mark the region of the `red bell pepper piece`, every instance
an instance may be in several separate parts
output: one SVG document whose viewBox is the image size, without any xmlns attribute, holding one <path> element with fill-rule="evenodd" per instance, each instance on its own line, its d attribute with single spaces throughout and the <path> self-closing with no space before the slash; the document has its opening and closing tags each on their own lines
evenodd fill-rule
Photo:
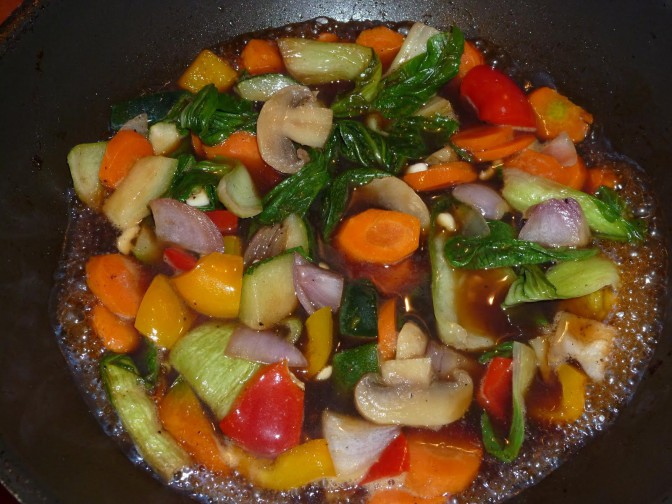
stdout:
<svg viewBox="0 0 672 504">
<path fill-rule="evenodd" d="M 536 117 L 533 109 L 524 93 L 512 79 L 501 72 L 486 65 L 478 65 L 470 70 L 462 80 L 460 91 L 461 95 L 469 101 L 474 107 L 480 120 L 497 125 L 506 125 L 533 130 L 536 130 Z"/>
<path fill-rule="evenodd" d="M 406 438 L 402 432 L 383 450 L 378 460 L 372 465 L 360 484 L 365 484 L 369 482 L 388 477 L 393 477 L 409 470 L 410 462 L 408 451 L 408 444 Z"/>
<path fill-rule="evenodd" d="M 509 419 L 512 406 L 512 359 L 503 357 L 494 357 L 489 363 L 485 373 L 481 380 L 477 396 L 477 401 L 482 408 L 492 417 L 503 424 L 507 424 Z"/>
<path fill-rule="evenodd" d="M 165 262 L 175 270 L 182 271 L 182 272 L 191 270 L 197 265 L 197 258 L 188 252 L 178 247 L 167 247 L 163 253 L 163 258 Z"/>
<path fill-rule="evenodd" d="M 238 230 L 238 216 L 227 210 L 214 210 L 205 212 L 210 219 L 217 227 L 221 233 L 225 235 L 236 234 Z"/>
<path fill-rule="evenodd" d="M 260 456 L 275 457 L 300 443 L 304 412 L 304 392 L 294 381 L 290 374 L 287 364 L 283 362 L 269 365 L 261 369 L 257 375 L 248 382 L 232 406 L 231 411 L 220 421 L 220 428 L 224 434 L 245 449 Z"/>
</svg>

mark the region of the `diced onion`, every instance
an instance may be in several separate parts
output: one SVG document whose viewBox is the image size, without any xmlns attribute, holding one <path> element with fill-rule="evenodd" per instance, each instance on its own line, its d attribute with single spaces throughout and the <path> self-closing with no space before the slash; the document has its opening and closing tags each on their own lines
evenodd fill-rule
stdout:
<svg viewBox="0 0 672 504">
<path fill-rule="evenodd" d="M 340 307 L 344 281 L 342 275 L 315 265 L 311 263 L 299 254 L 295 254 L 294 279 L 294 285 L 297 296 L 301 304 L 308 314 L 311 314 L 322 307 L 329 306 L 333 312 L 337 311 Z"/>
<path fill-rule="evenodd" d="M 156 235 L 160 240 L 176 244 L 186 249 L 203 254 L 224 250 L 222 235 L 214 223 L 205 213 L 177 200 L 166 198 L 151 201 L 150 206 L 154 218 Z"/>
<path fill-rule="evenodd" d="M 267 364 L 286 361 L 290 367 L 307 367 L 307 361 L 301 352 L 293 345 L 283 338 L 271 331 L 256 331 L 240 324 L 234 331 L 225 350 L 227 355 Z"/>
<path fill-rule="evenodd" d="M 528 220 L 520 231 L 519 239 L 535 242 L 545 246 L 583 246 L 589 243 L 590 237 L 590 231 L 585 216 L 579 203 L 571 197 L 563 199 L 550 199 L 530 208 L 527 213 Z"/>
<path fill-rule="evenodd" d="M 567 133 L 563 131 L 562 133 L 552 140 L 544 144 L 541 150 L 542 153 L 553 157 L 564 167 L 574 166 L 578 161 L 578 157 L 575 146 Z"/>
<path fill-rule="evenodd" d="M 510 208 L 504 199 L 496 191 L 489 187 L 481 184 L 460 184 L 453 191 L 453 196 L 461 202 L 471 206 L 480 212 L 486 219 L 495 220 L 499 220 Z"/>
</svg>

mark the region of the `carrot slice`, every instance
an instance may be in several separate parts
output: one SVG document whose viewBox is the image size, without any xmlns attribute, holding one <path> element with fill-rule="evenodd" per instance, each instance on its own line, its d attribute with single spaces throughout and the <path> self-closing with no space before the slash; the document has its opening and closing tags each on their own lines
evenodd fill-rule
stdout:
<svg viewBox="0 0 672 504">
<path fill-rule="evenodd" d="M 193 149 L 197 156 L 201 158 L 205 158 L 206 156 L 203 143 L 197 135 L 191 132 L 191 141 Z"/>
<path fill-rule="evenodd" d="M 198 463 L 202 464 L 212 471 L 225 475 L 231 471 L 221 456 L 221 449 L 216 439 L 214 427 L 208 419 L 197 397 L 185 382 L 179 382 L 171 388 L 161 401 L 158 409 L 160 419 L 164 427 L 185 449 Z"/>
<path fill-rule="evenodd" d="M 284 64 L 280 53 L 276 43 L 270 40 L 258 39 L 251 39 L 246 45 L 241 54 L 242 63 L 244 68 L 249 74 L 254 75 L 269 73 L 280 73 L 284 71 Z"/>
<path fill-rule="evenodd" d="M 414 430 L 407 433 L 407 437 L 410 460 L 410 468 L 405 481 L 406 488 L 421 497 L 432 498 L 448 493 L 453 494 L 458 493 L 466 489 L 477 476 L 482 459 L 483 452 L 480 440 L 473 434 L 467 432 L 458 426 L 452 425 L 439 431 L 419 430 Z"/>
<path fill-rule="evenodd" d="M 535 140 L 535 136 L 532 134 L 525 134 L 513 138 L 510 140 L 493 148 L 477 152 L 474 153 L 474 157 L 478 162 L 493 161 L 503 159 L 516 153 L 530 146 Z"/>
<path fill-rule="evenodd" d="M 485 59 L 483 55 L 471 41 L 465 41 L 464 46 L 463 53 L 461 57 L 457 76 L 459 80 L 464 77 L 473 67 L 485 64 Z"/>
<path fill-rule="evenodd" d="M 420 172 L 410 173 L 403 176 L 403 180 L 416 191 L 431 191 L 446 188 L 457 184 L 473 182 L 478 178 L 477 172 L 471 164 L 464 162 L 459 161 L 442 164 L 437 164 L 426 170 Z"/>
<path fill-rule="evenodd" d="M 141 341 L 141 336 L 135 329 L 132 322 L 120 318 L 102 304 L 97 304 L 92 308 L 91 325 L 95 333 L 101 340 L 105 348 L 116 353 L 130 353 L 137 349 Z"/>
<path fill-rule="evenodd" d="M 594 194 L 601 186 L 605 186 L 611 189 L 615 189 L 619 184 L 619 179 L 614 170 L 608 167 L 602 166 L 600 167 L 588 169 L 586 182 L 584 186 L 584 191 L 590 194 Z"/>
<path fill-rule="evenodd" d="M 318 35 L 316 40 L 323 42 L 338 42 L 339 40 L 338 36 L 334 33 L 328 32 L 323 32 Z"/>
<path fill-rule="evenodd" d="M 506 161 L 504 166 L 508 168 L 516 168 L 536 176 L 541 176 L 578 190 L 583 189 L 587 176 L 587 169 L 579 156 L 576 164 L 568 167 L 563 167 L 554 157 L 530 149 L 526 149 Z"/>
<path fill-rule="evenodd" d="M 244 164 L 253 180 L 257 189 L 263 194 L 267 192 L 282 180 L 282 176 L 265 162 L 261 156 L 258 145 L 256 135 L 248 132 L 240 131 L 234 133 L 221 143 L 214 146 L 201 145 L 205 156 L 209 159 L 215 159 L 218 157 L 225 157 L 239 160 Z"/>
<path fill-rule="evenodd" d="M 515 134 L 512 126 L 498 126 L 486 125 L 469 128 L 452 135 L 451 140 L 457 147 L 468 150 L 473 153 L 497 147 L 513 139 Z"/>
<path fill-rule="evenodd" d="M 134 131 L 130 130 L 121 130 L 109 141 L 102 160 L 99 172 L 99 178 L 105 186 L 112 189 L 117 187 L 120 182 L 124 179 L 137 160 L 143 157 L 153 155 L 153 149 L 151 144 L 145 137 Z"/>
<path fill-rule="evenodd" d="M 441 496 L 430 498 L 419 497 L 407 491 L 400 489 L 385 489 L 374 493 L 367 501 L 367 504 L 442 504 L 446 502 L 445 497 Z"/>
<path fill-rule="evenodd" d="M 130 319 L 135 317 L 146 287 L 141 266 L 130 258 L 117 253 L 93 256 L 88 260 L 85 268 L 87 285 L 94 295 L 112 312 L 120 317 Z"/>
<path fill-rule="evenodd" d="M 415 217 L 405 213 L 389 210 L 369 209 L 346 220 L 341 226 L 334 240 L 335 246 L 349 258 L 355 261 L 382 264 L 393 264 L 411 255 L 419 247 L 420 229 L 420 221 Z"/>
<path fill-rule="evenodd" d="M 356 44 L 372 48 L 378 56 L 384 69 L 386 69 L 391 64 L 401 47 L 404 41 L 403 35 L 385 26 L 379 26 L 364 30 L 359 34 L 356 40 Z"/>
<path fill-rule="evenodd" d="M 396 352 L 397 336 L 398 334 L 396 324 L 396 298 L 391 298 L 384 301 L 380 307 L 378 313 L 378 354 L 381 361 L 393 359 Z"/>
<path fill-rule="evenodd" d="M 529 95 L 528 100 L 534 110 L 537 120 L 537 133 L 543 140 L 554 138 L 565 130 L 574 143 L 584 140 L 593 121 L 592 115 L 553 89 L 547 87 L 543 87 L 534 91 Z"/>
</svg>

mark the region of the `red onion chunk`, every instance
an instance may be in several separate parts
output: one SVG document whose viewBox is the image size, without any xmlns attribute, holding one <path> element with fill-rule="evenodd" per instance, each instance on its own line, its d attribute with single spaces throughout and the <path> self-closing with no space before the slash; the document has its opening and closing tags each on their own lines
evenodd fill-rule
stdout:
<svg viewBox="0 0 672 504">
<path fill-rule="evenodd" d="M 587 245 L 590 240 L 590 231 L 584 214 L 578 202 L 570 197 L 565 199 L 550 199 L 528 209 L 527 216 L 527 221 L 519 233 L 519 239 L 535 242 L 545 246 L 557 247 L 564 246 L 574 247 Z"/>
<path fill-rule="evenodd" d="M 244 264 L 247 266 L 261 260 L 275 256 L 283 251 L 285 240 L 284 241 L 285 232 L 280 224 L 262 227 L 258 230 L 251 239 L 244 253 Z"/>
<path fill-rule="evenodd" d="M 495 220 L 499 220 L 510 208 L 504 199 L 499 194 L 499 193 L 491 188 L 481 184 L 461 184 L 454 188 L 453 195 L 457 200 L 474 208 L 480 212 L 486 219 Z"/>
<path fill-rule="evenodd" d="M 330 270 L 325 269 L 313 264 L 304 258 L 299 254 L 295 254 L 294 279 L 294 283 L 296 294 L 301 304 L 308 314 L 311 314 L 322 307 L 329 306 L 333 312 L 337 311 L 340 307 L 344 283 L 343 276 Z"/>
<path fill-rule="evenodd" d="M 303 354 L 292 344 L 283 338 L 271 331 L 256 331 L 245 326 L 241 325 L 235 329 L 229 341 L 226 351 L 227 355 L 253 361 L 269 364 L 278 362 L 287 361 L 289 367 L 302 368 L 307 366 L 307 362 Z"/>
<path fill-rule="evenodd" d="M 541 150 L 542 153 L 553 157 L 564 167 L 574 166 L 578 161 L 578 157 L 575 146 L 568 134 L 563 131 L 554 139 L 544 144 Z"/>
<path fill-rule="evenodd" d="M 163 241 L 172 243 L 200 254 L 206 254 L 217 251 L 223 252 L 224 248 L 222 236 L 215 224 L 205 213 L 177 200 L 166 198 L 151 201 L 150 206 L 155 223 L 155 231 L 158 238 Z"/>
</svg>

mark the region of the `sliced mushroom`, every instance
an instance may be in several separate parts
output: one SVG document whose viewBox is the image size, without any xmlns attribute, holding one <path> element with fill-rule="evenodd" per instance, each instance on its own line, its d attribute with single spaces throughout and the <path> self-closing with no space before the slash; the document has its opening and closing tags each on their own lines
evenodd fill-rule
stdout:
<svg viewBox="0 0 672 504">
<path fill-rule="evenodd" d="M 284 173 L 296 173 L 305 163 L 305 156 L 299 156 L 293 142 L 312 147 L 323 147 L 331 130 L 333 115 L 332 110 L 319 105 L 313 93 L 307 86 L 293 85 L 284 88 L 272 95 L 262 108 L 257 123 L 257 138 L 261 156 L 268 164 L 278 171 Z"/>
<path fill-rule="evenodd" d="M 430 222 L 430 216 L 428 208 L 420 196 L 407 184 L 402 180 L 396 177 L 391 176 L 376 179 L 357 189 L 357 197 L 363 199 L 374 206 L 379 206 L 386 209 L 400 211 L 414 216 L 419 219 L 423 232 L 428 229 Z"/>
<path fill-rule="evenodd" d="M 598 382 L 603 380 L 606 367 L 617 331 L 612 327 L 597 321 L 574 315 L 567 312 L 561 312 L 555 317 L 556 329 L 554 334 L 551 338 L 548 354 L 548 363 L 551 368 L 555 369 L 570 358 L 576 360 L 591 379 Z"/>
<path fill-rule="evenodd" d="M 434 375 L 431 358 L 427 357 L 412 358 L 401 360 L 389 360 L 381 362 L 380 367 L 381 376 L 384 383 L 389 386 L 408 385 L 416 385 L 422 387 L 429 387 Z"/>
<path fill-rule="evenodd" d="M 428 338 L 421 328 L 413 322 L 408 321 L 403 325 L 397 337 L 396 358 L 401 360 L 414 358 L 423 357 L 427 349 Z"/>
<path fill-rule="evenodd" d="M 354 393 L 356 407 L 363 417 L 375 423 L 425 427 L 438 427 L 454 422 L 463 416 L 470 406 L 473 394 L 473 382 L 468 373 L 460 370 L 454 373 L 455 381 L 435 381 L 428 387 L 421 387 L 412 385 L 386 386 L 378 374 L 367 374 L 356 385 Z"/>
</svg>

